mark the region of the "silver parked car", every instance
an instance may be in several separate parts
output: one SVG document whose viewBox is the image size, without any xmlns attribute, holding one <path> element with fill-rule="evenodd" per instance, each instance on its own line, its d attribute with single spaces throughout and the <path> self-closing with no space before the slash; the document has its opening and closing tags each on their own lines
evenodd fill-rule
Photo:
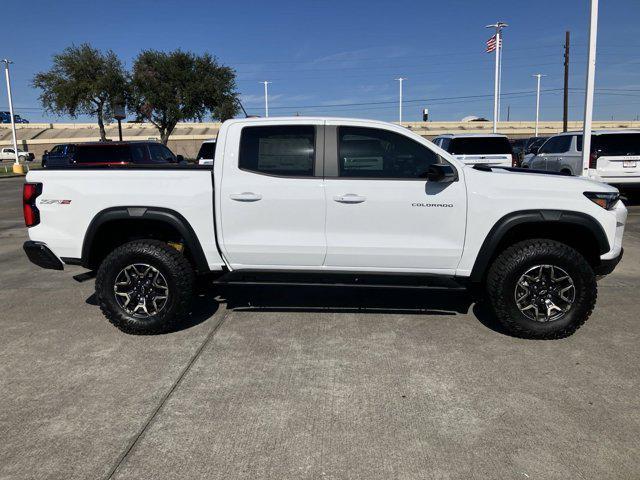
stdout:
<svg viewBox="0 0 640 480">
<path fill-rule="evenodd" d="M 590 170 L 590 176 L 597 180 L 612 184 L 640 184 L 640 130 L 599 130 L 593 132 L 589 166 Z M 521 165 L 526 168 L 561 172 L 573 175 L 580 175 L 582 171 L 582 132 L 567 132 L 549 138 L 532 158 L 526 158 Z"/>
</svg>

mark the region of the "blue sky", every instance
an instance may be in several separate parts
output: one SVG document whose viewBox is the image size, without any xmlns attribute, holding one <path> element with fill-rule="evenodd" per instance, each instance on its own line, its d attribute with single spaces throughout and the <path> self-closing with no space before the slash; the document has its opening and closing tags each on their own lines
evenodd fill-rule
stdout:
<svg viewBox="0 0 640 480">
<path fill-rule="evenodd" d="M 244 1 L 191 1 L 139 0 L 121 1 L 34 0 L 27 2 L 3 2 L 3 39 L 0 56 L 14 59 L 12 74 L 16 112 L 33 121 L 69 120 L 50 116 L 41 111 L 37 92 L 29 85 L 34 73 L 49 68 L 52 55 L 71 44 L 89 43 L 98 48 L 115 50 L 129 68 L 140 49 L 209 51 L 237 71 L 238 90 L 248 113 L 263 114 L 262 80 L 270 80 L 270 115 L 290 114 L 347 116 L 397 120 L 398 75 L 407 78 L 404 84 L 404 120 L 419 120 L 422 107 L 430 108 L 432 120 L 457 120 L 469 114 L 492 118 L 493 55 L 484 53 L 484 43 L 491 34 L 484 26 L 499 19 L 511 25 L 505 30 L 502 91 L 507 94 L 502 101 L 502 119 L 506 119 L 508 106 L 511 120 L 530 120 L 534 117 L 535 85 L 534 73 L 544 73 L 541 120 L 561 119 L 563 73 L 562 58 L 565 29 L 572 33 L 570 119 L 579 119 L 582 114 L 589 6 L 589 0 L 528 0 L 316 1 L 294 0 Z M 635 119 L 640 113 L 640 2 L 636 0 L 607 0 L 600 3 L 595 119 Z M 0 109 L 5 110 L 7 102 L 4 84 L 0 90 Z"/>
</svg>

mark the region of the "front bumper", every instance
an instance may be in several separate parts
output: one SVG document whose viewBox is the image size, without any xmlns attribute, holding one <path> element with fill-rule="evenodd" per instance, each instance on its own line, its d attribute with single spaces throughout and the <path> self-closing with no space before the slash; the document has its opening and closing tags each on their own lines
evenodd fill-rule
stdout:
<svg viewBox="0 0 640 480">
<path fill-rule="evenodd" d="M 596 276 L 602 276 L 607 275 L 613 272 L 613 271 L 621 260 L 623 256 L 624 250 L 625 249 L 621 248 L 619 255 L 615 258 L 604 260 L 601 259 L 600 264 L 594 269 Z"/>
<path fill-rule="evenodd" d="M 63 270 L 64 267 L 62 262 L 43 242 L 27 241 L 23 244 L 23 248 L 30 261 L 36 265 L 46 269 Z"/>
</svg>

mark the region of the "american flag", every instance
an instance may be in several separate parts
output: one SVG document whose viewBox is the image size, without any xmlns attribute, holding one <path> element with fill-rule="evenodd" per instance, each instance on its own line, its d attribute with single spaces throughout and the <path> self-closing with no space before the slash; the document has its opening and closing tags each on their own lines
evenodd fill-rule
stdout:
<svg viewBox="0 0 640 480">
<path fill-rule="evenodd" d="M 496 35 L 494 34 L 491 38 L 486 41 L 486 53 L 490 53 L 496 50 Z M 503 42 L 500 38 L 500 47 L 502 47 L 501 43 Z"/>
</svg>

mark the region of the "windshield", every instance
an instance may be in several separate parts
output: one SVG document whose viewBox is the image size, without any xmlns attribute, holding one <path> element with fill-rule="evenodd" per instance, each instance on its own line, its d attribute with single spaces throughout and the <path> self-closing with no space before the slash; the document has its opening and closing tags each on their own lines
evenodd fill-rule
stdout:
<svg viewBox="0 0 640 480">
<path fill-rule="evenodd" d="M 448 150 L 450 153 L 460 155 L 487 154 L 512 154 L 512 150 L 508 140 L 506 137 L 467 137 L 463 138 L 455 138 L 451 140 L 451 144 Z"/>
</svg>

